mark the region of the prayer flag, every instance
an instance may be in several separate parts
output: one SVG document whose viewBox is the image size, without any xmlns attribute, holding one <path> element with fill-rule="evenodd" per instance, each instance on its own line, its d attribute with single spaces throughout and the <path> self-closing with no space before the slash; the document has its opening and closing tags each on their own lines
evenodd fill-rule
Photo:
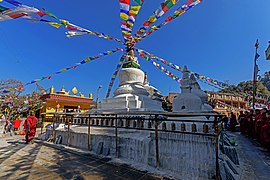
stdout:
<svg viewBox="0 0 270 180">
<path fill-rule="evenodd" d="M 47 15 L 58 20 L 59 20 L 57 16 L 47 10 L 43 8 L 43 9 L 46 13 Z"/>
<path fill-rule="evenodd" d="M 8 10 L 10 8 L 5 8 L 7 7 L 0 6 L 0 12 L 2 12 Z"/>
<path fill-rule="evenodd" d="M 159 9 L 157 9 L 154 13 L 157 18 L 162 17 L 160 16 L 164 15 L 165 12 L 163 10 Z"/>
<path fill-rule="evenodd" d="M 121 19 L 126 20 L 124 21 L 128 20 L 129 15 L 128 17 L 128 15 L 124 13 L 120 13 L 120 15 Z"/>
<path fill-rule="evenodd" d="M 130 5 L 129 4 L 121 3 L 120 4 L 120 10 L 124 10 L 129 11 Z"/>
<path fill-rule="evenodd" d="M 260 56 L 256 51 L 255 57 L 255 61 L 257 61 L 257 60 Z"/>
<path fill-rule="evenodd" d="M 120 3 L 130 4 L 130 0 L 119 0 Z"/>
<path fill-rule="evenodd" d="M 144 0 L 134 0 L 134 2 L 138 3 L 136 4 L 142 5 L 144 2 Z"/>
<path fill-rule="evenodd" d="M 151 23 L 154 23 L 157 19 L 154 15 L 150 17 L 148 21 Z"/>
<path fill-rule="evenodd" d="M 88 57 L 84 59 L 86 60 L 84 61 L 89 62 L 90 60 L 90 58 Z"/>
<path fill-rule="evenodd" d="M 78 30 L 78 28 L 70 26 L 71 25 L 69 25 L 65 27 L 69 30 Z"/>
<path fill-rule="evenodd" d="M 15 6 L 19 6 L 22 5 L 22 4 L 14 0 L 3 0 Z"/>
<path fill-rule="evenodd" d="M 63 25 L 55 22 L 49 22 L 47 23 L 56 28 L 58 28 Z"/>
<path fill-rule="evenodd" d="M 70 23 L 66 20 L 61 20 L 63 19 L 60 20 L 65 26 L 69 24 Z"/>
<path fill-rule="evenodd" d="M 257 78 L 259 70 L 260 71 L 257 64 L 256 64 L 254 69 L 255 77 L 255 81 Z"/>
<path fill-rule="evenodd" d="M 255 46 L 256 48 L 257 50 L 259 46 L 259 44 L 258 39 L 257 38 Z"/>
<path fill-rule="evenodd" d="M 37 12 L 35 13 L 37 14 L 41 17 L 45 16 L 43 15 L 48 15 L 46 13 L 40 10 Z"/>
<path fill-rule="evenodd" d="M 175 11 L 173 16 L 171 16 L 167 17 L 165 21 L 159 25 L 157 26 L 152 26 L 150 30 L 147 31 L 149 32 L 143 32 L 137 31 L 137 33 L 135 36 L 136 42 L 138 42 L 140 41 L 149 35 L 155 31 L 159 29 L 177 17 L 181 15 L 193 7 L 203 1 L 201 0 L 190 0 L 185 4 L 183 5 Z M 178 0 L 165 0 L 165 2 L 163 3 L 161 3 L 162 8 L 157 9 L 154 13 L 157 19 L 164 15 L 164 14 L 167 10 L 167 7 L 168 9 L 180 1 Z M 143 36 L 141 38 L 142 33 L 144 33 Z M 151 33 L 149 33 L 150 31 Z"/>
<path fill-rule="evenodd" d="M 136 15 L 137 15 L 140 10 L 141 6 L 131 6 L 130 11 L 130 13 L 132 13 Z"/>
<path fill-rule="evenodd" d="M 19 12 L 15 10 L 11 10 L 11 11 L 5 13 L 5 15 L 9 16 L 11 18 L 15 19 L 26 15 L 26 14 Z"/>
</svg>

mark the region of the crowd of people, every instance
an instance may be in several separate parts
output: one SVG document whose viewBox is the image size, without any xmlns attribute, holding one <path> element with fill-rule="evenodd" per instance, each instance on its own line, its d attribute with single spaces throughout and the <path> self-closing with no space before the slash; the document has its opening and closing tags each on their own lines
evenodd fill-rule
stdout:
<svg viewBox="0 0 270 180">
<path fill-rule="evenodd" d="M 230 115 L 229 119 L 225 119 L 224 122 L 226 128 L 227 126 L 230 131 L 235 131 L 236 129 L 236 125 L 239 124 L 240 126 L 240 130 L 241 134 L 245 135 L 260 142 L 263 147 L 270 149 L 270 110 L 264 109 L 260 109 L 262 110 L 256 109 L 255 111 L 251 109 L 251 110 L 243 112 L 241 110 L 237 121 L 236 116 L 233 112 Z"/>
</svg>

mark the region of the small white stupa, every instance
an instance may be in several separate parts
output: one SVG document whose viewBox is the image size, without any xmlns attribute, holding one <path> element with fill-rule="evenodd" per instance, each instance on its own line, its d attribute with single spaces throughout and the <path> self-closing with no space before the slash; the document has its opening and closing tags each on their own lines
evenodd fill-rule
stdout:
<svg viewBox="0 0 270 180">
<path fill-rule="evenodd" d="M 211 106 L 207 104 L 207 100 L 208 100 L 207 94 L 203 91 L 201 89 L 193 74 L 189 77 L 188 71 L 186 66 L 184 66 L 183 71 L 182 82 L 181 87 L 181 91 L 180 95 L 175 98 L 173 102 L 173 112 L 197 112 L 195 113 L 204 112 L 212 112 L 213 110 Z"/>
<path fill-rule="evenodd" d="M 162 102 L 157 98 L 159 91 L 155 88 L 149 85 L 147 78 L 144 73 L 141 69 L 137 59 L 134 55 L 133 49 L 126 56 L 126 61 L 123 65 L 122 69 L 119 73 L 119 79 L 120 83 L 118 88 L 114 91 L 114 97 L 105 99 L 101 103 L 98 108 L 99 111 L 111 111 L 115 112 L 124 111 L 164 111 L 162 108 Z"/>
</svg>

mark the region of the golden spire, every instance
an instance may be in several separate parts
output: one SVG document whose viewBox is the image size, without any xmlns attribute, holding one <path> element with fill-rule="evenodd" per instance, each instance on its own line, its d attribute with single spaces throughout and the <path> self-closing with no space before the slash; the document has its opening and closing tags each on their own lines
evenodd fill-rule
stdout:
<svg viewBox="0 0 270 180">
<path fill-rule="evenodd" d="M 93 96 L 91 92 L 89 95 L 89 99 L 93 99 Z"/>
<path fill-rule="evenodd" d="M 54 94 L 54 88 L 53 85 L 50 89 L 50 94 Z"/>
<path fill-rule="evenodd" d="M 63 85 L 61 91 L 64 92 L 65 92 L 64 86 Z"/>
<path fill-rule="evenodd" d="M 80 97 L 84 97 L 84 95 L 80 92 L 79 91 Z"/>
<path fill-rule="evenodd" d="M 72 90 L 72 92 L 74 95 L 75 97 L 78 92 L 77 88 L 75 86 Z"/>
<path fill-rule="evenodd" d="M 127 53 L 132 57 L 136 56 L 134 54 L 134 49 L 132 49 Z"/>
</svg>

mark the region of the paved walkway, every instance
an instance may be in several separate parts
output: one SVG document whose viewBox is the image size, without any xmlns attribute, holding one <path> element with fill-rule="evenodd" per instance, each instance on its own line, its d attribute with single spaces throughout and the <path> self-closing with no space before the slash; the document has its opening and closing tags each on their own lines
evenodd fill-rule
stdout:
<svg viewBox="0 0 270 180">
<path fill-rule="evenodd" d="M 127 165 L 112 164 L 110 158 L 100 158 L 96 156 L 75 151 L 73 153 L 72 149 L 55 148 L 55 146 L 46 145 L 41 143 L 27 144 L 29 145 L 24 144 L 23 137 L 21 136 L 7 136 L 4 138 L 0 138 L 0 179 L 55 179 L 53 180 L 62 179 L 88 179 L 93 180 L 98 179 L 140 179 L 155 180 L 162 179 L 146 172 L 137 170 Z M 268 180 L 270 176 L 270 152 L 260 146 L 257 142 L 246 137 L 238 133 L 231 133 L 237 137 L 237 145 L 236 147 L 239 158 L 240 165 L 239 166 L 240 171 L 239 176 L 241 180 Z"/>
<path fill-rule="evenodd" d="M 89 179 L 93 180 L 98 179 L 135 179 L 133 180 L 141 179 L 141 180 L 145 179 L 156 180 L 162 178 L 155 177 L 145 172 L 136 170 L 126 165 L 111 164 L 109 158 L 100 158 L 90 155 L 80 155 L 47 146 L 41 143 L 27 144 L 29 145 L 24 144 L 23 137 L 17 136 L 7 137 L 4 139 L 0 139 L 0 179 L 46 179 L 51 179 L 55 180 L 60 179 Z"/>
<path fill-rule="evenodd" d="M 241 173 L 240 179 L 243 180 L 269 180 L 270 178 L 270 152 L 265 149 L 261 147 L 259 143 L 247 137 L 242 135 L 239 132 L 235 133 L 231 133 L 237 137 L 237 144 L 238 146 L 236 147 L 240 162 Z"/>
</svg>

